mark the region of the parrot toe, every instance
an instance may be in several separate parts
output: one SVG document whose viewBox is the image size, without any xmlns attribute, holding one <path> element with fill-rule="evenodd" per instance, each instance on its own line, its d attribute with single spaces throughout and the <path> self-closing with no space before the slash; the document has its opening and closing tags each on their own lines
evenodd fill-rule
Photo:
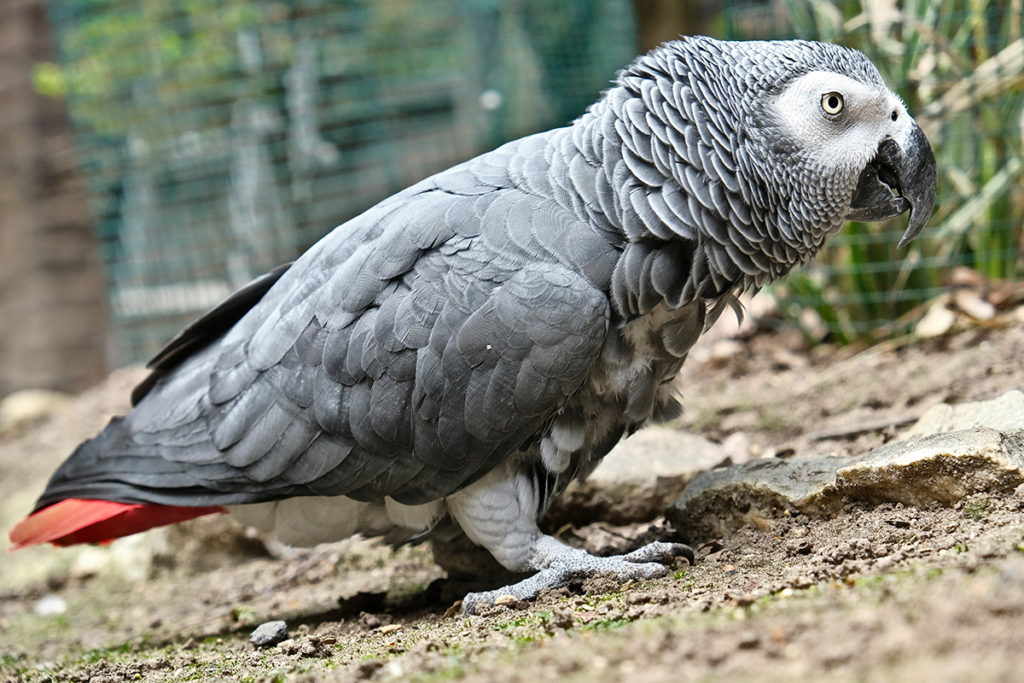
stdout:
<svg viewBox="0 0 1024 683">
<path fill-rule="evenodd" d="M 470 593 L 463 598 L 461 608 L 463 614 L 475 614 L 481 606 L 494 604 L 501 598 L 508 596 L 520 601 L 534 600 L 544 589 L 555 589 L 600 574 L 613 575 L 621 581 L 659 578 L 667 574 L 671 565 L 678 559 L 685 559 L 691 566 L 694 562 L 694 553 L 690 547 L 680 543 L 653 542 L 627 554 L 607 557 L 595 556 L 578 549 L 563 546 L 564 553 L 550 559 L 550 565 L 535 574 L 519 582 L 493 590 Z"/>
</svg>

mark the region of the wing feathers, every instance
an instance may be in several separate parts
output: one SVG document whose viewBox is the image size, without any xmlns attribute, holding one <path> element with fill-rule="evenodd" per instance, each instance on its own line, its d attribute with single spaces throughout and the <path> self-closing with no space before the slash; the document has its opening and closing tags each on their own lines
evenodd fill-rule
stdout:
<svg viewBox="0 0 1024 683">
<path fill-rule="evenodd" d="M 337 231 L 295 263 L 285 285 L 263 294 L 259 319 L 245 319 L 222 339 L 157 384 L 128 420 L 128 425 L 90 449 L 104 456 L 77 460 L 81 472 L 66 478 L 57 497 L 75 496 L 75 476 L 86 490 L 111 491 L 128 502 L 247 503 L 305 494 L 342 495 L 368 500 L 390 495 L 407 504 L 423 503 L 451 493 L 534 439 L 584 380 L 603 343 L 611 315 L 607 298 L 594 284 L 608 283 L 617 252 L 604 235 L 582 224 L 549 201 L 512 188 L 481 190 L 472 165 L 431 185 L 400 195 L 346 227 L 358 247 Z M 532 177 L 543 143 L 534 140 L 534 156 L 523 155 L 525 177 Z M 493 162 L 484 162 L 479 178 L 500 178 Z"/>
</svg>

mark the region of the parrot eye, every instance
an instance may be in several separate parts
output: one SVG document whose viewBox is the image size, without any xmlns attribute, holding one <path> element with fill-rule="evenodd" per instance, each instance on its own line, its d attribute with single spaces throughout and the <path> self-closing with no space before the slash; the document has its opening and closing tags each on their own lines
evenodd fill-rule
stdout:
<svg viewBox="0 0 1024 683">
<path fill-rule="evenodd" d="M 822 111 L 831 116 L 837 115 L 843 111 L 844 105 L 844 98 L 842 94 L 838 92 L 829 92 L 822 95 L 821 102 Z"/>
</svg>

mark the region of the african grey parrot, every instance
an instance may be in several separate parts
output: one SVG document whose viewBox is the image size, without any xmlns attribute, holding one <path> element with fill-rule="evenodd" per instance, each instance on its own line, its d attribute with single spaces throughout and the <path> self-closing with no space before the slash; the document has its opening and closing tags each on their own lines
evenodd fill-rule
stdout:
<svg viewBox="0 0 1024 683">
<path fill-rule="evenodd" d="M 288 544 L 313 544 L 361 533 L 405 540 L 427 535 L 446 515 L 506 568 L 535 575 L 513 585 L 467 596 L 466 609 L 506 593 L 524 599 L 574 578 L 608 570 L 622 577 L 657 577 L 684 547 L 659 541 L 625 556 L 597 557 L 567 546 L 537 528 L 552 496 L 590 472 L 618 440 L 651 420 L 670 419 L 680 411 L 673 380 L 693 343 L 739 292 L 755 290 L 811 258 L 845 220 L 882 220 L 912 211 L 901 245 L 920 233 L 931 212 L 936 192 L 935 158 L 922 132 L 863 53 L 815 42 L 723 42 L 698 36 L 668 43 L 637 59 L 573 125 L 522 138 L 419 182 L 337 228 L 294 262 L 258 278 L 181 333 L 151 362 L 152 374 L 133 394 L 134 408 L 80 446 L 54 474 L 32 514 L 10 533 L 14 545 L 99 541 L 226 508 L 246 523 L 273 530 Z"/>
</svg>

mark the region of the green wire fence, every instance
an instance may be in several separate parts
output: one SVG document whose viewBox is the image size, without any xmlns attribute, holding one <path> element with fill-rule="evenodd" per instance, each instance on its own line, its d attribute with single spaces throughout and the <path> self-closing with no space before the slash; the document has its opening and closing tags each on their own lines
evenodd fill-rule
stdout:
<svg viewBox="0 0 1024 683">
<path fill-rule="evenodd" d="M 521 135 L 566 123 L 579 115 L 638 52 L 635 8 L 630 0 L 428 0 L 50 0 L 50 16 L 60 50 L 59 63 L 39 65 L 35 81 L 41 93 L 66 98 L 80 160 L 89 189 L 108 279 L 116 361 L 127 362 L 147 357 L 187 321 L 253 276 L 296 256 L 326 232 L 384 197 L 429 174 Z M 1015 279 L 1022 265 L 1024 66 L 1021 0 L 783 2 L 726 2 L 715 8 L 714 35 L 726 38 L 810 38 L 845 43 L 868 53 L 926 130 L 938 154 L 940 194 L 933 226 L 907 251 L 894 248 L 905 222 L 849 226 L 832 240 L 822 258 L 776 287 L 787 311 L 814 306 L 838 341 L 853 341 L 912 318 L 924 302 L 947 289 L 952 266 L 968 266 L 988 278 Z"/>
<path fill-rule="evenodd" d="M 538 0 L 366 0 L 359 2 L 313 0 L 53 0 L 49 9 L 61 56 L 59 64 L 42 65 L 35 78 L 42 93 L 66 97 L 92 202 L 108 281 L 117 361 L 145 359 L 187 321 L 251 278 L 300 253 L 330 229 L 413 182 L 513 138 L 562 124 L 581 114 L 636 52 L 632 7 L 627 0 L 548 3 Z"/>
</svg>

